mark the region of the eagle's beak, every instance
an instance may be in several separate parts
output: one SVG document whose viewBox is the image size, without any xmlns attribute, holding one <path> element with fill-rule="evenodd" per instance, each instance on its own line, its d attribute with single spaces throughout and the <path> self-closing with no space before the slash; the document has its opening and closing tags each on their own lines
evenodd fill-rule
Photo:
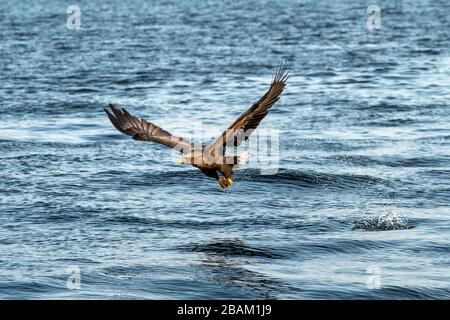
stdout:
<svg viewBox="0 0 450 320">
<path fill-rule="evenodd" d="M 184 165 L 185 164 L 185 160 L 182 158 L 180 160 L 179 158 L 177 162 L 179 163 L 177 164 Z"/>
</svg>

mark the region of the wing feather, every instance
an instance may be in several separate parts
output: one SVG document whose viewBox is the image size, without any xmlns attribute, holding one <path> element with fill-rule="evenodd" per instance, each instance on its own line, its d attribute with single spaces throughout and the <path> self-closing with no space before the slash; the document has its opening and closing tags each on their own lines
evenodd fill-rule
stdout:
<svg viewBox="0 0 450 320">
<path fill-rule="evenodd" d="M 183 153 L 189 153 L 193 147 L 193 146 L 187 139 L 175 136 L 174 136 L 167 131 L 156 125 L 143 119 L 140 119 L 132 115 L 125 109 L 119 109 L 109 103 L 109 110 L 105 107 L 104 109 L 114 127 L 119 131 L 124 134 L 131 136 L 133 139 L 143 141 L 150 141 L 162 144 L 171 148 L 174 148 Z"/>
<path fill-rule="evenodd" d="M 214 155 L 216 150 L 221 150 L 224 155 L 225 153 L 226 147 L 231 145 L 238 146 L 249 137 L 268 113 L 270 109 L 278 100 L 283 91 L 284 88 L 289 77 L 289 69 L 287 63 L 281 63 L 277 71 L 274 76 L 273 80 L 269 89 L 264 95 L 245 112 L 229 126 L 227 130 L 222 133 L 208 148 Z M 245 137 L 240 137 L 243 131 Z"/>
</svg>

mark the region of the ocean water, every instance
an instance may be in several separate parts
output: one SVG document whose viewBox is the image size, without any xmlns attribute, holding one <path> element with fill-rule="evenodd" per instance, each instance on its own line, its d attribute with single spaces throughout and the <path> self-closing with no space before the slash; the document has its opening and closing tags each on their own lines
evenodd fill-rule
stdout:
<svg viewBox="0 0 450 320">
<path fill-rule="evenodd" d="M 369 30 L 366 23 L 369 1 L 164 1 L 79 1 L 75 2 L 2 0 L 0 10 L 0 299 L 450 299 L 450 36 L 449 1 L 377 1 L 381 11 L 380 30 Z M 176 134 L 190 138 L 202 124 L 210 141 L 265 92 L 281 59 L 291 64 L 291 76 L 284 94 L 260 127 L 279 130 L 279 167 L 276 174 L 263 176 L 258 168 L 245 167 L 236 171 L 234 188 L 226 192 L 196 169 L 175 164 L 171 150 L 157 144 L 134 141 L 114 130 L 101 108 L 111 102 Z M 69 3 L 80 7 L 80 29 L 69 29 L 66 24 Z"/>
</svg>

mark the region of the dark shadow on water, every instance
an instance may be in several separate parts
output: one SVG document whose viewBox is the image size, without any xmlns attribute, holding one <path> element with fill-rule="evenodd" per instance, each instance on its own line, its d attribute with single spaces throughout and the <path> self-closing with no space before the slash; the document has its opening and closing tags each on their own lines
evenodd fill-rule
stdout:
<svg viewBox="0 0 450 320">
<path fill-rule="evenodd" d="M 292 291 L 292 288 L 285 283 L 266 274 L 250 270 L 246 266 L 251 265 L 253 261 L 257 260 L 276 259 L 282 256 L 275 253 L 245 245 L 241 239 L 218 239 L 209 243 L 193 244 L 186 246 L 182 249 L 205 254 L 200 258 L 202 273 L 202 281 L 206 281 L 231 290 L 238 296 L 243 298 L 258 299 L 277 299 L 280 294 Z"/>
<path fill-rule="evenodd" d="M 227 257 L 259 257 L 275 259 L 278 258 L 282 258 L 283 256 L 274 252 L 270 252 L 269 250 L 256 248 L 245 245 L 240 239 L 222 239 L 215 242 L 204 244 L 195 244 L 189 245 L 185 248 L 194 252 L 201 252 L 206 253 L 211 255 L 215 255 Z"/>
<path fill-rule="evenodd" d="M 360 189 L 361 187 L 378 186 L 391 186 L 393 182 L 377 177 L 368 175 L 346 174 L 336 174 L 320 172 L 310 170 L 306 171 L 300 171 L 282 168 L 274 175 L 260 175 L 259 170 L 251 169 L 245 169 L 236 172 L 236 178 L 242 180 L 267 183 L 278 184 L 292 185 L 305 188 L 318 188 L 349 189 Z"/>
</svg>

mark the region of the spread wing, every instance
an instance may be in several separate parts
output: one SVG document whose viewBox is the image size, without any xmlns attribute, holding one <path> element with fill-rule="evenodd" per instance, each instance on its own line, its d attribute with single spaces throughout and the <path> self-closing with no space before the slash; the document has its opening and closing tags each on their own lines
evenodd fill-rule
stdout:
<svg viewBox="0 0 450 320">
<path fill-rule="evenodd" d="M 289 76 L 289 72 L 287 63 L 282 63 L 276 73 L 269 89 L 262 98 L 261 98 L 251 107 L 245 112 L 224 132 L 211 144 L 207 147 L 213 155 L 217 152 L 225 154 L 226 146 L 238 146 L 249 137 L 268 113 L 270 108 L 272 107 L 279 98 L 286 84 L 286 82 Z"/>
<path fill-rule="evenodd" d="M 117 130 L 127 135 L 131 136 L 135 140 L 156 142 L 177 150 L 183 153 L 188 153 L 194 146 L 186 139 L 174 136 L 160 127 L 150 122 L 133 116 L 124 109 L 119 109 L 109 103 L 110 110 L 104 108 L 104 109 L 110 120 Z"/>
</svg>

